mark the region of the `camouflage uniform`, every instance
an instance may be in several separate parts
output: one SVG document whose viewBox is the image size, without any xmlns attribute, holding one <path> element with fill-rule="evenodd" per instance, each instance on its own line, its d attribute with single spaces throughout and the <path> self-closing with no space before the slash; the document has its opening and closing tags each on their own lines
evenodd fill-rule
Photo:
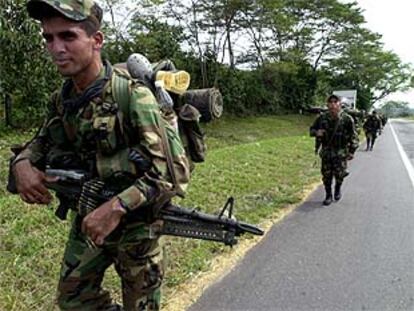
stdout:
<svg viewBox="0 0 414 311">
<path fill-rule="evenodd" d="M 189 167 L 185 152 L 175 130 L 168 126 L 160 116 L 159 107 L 152 93 L 146 87 L 129 82 L 130 97 L 129 116 L 122 118 L 120 112 L 111 112 L 104 107 L 116 107 L 110 87 L 105 87 L 104 95 L 95 97 L 79 110 L 71 110 L 65 106 L 65 102 L 75 97 L 73 90 L 69 90 L 69 97 L 62 102 L 63 91 L 52 96 L 49 115 L 39 134 L 15 160 L 28 159 L 33 163 L 46 162 L 59 162 L 63 168 L 67 168 L 61 159 L 77 158 L 69 163 L 70 168 L 88 169 L 95 175 L 103 180 L 110 178 L 116 172 L 126 172 L 137 177 L 135 183 L 117 195 L 127 206 L 129 212 L 115 231 L 108 236 L 103 247 L 91 248 L 86 238 L 80 229 L 82 219 L 77 215 L 73 222 L 63 261 L 58 289 L 58 304 L 62 310 L 103 310 L 112 304 L 108 293 L 102 290 L 100 285 L 106 270 L 113 262 L 122 281 L 123 302 L 125 310 L 158 310 L 160 301 L 160 287 L 163 276 L 162 251 L 158 239 L 151 238 L 148 222 L 134 220 L 134 215 L 142 212 L 143 207 L 150 213 L 150 207 L 161 199 L 164 194 L 170 192 L 173 187 L 167 167 L 166 157 L 161 137 L 161 121 L 166 130 L 173 158 L 175 172 L 181 189 L 185 190 L 189 177 Z M 133 150 L 149 161 L 149 167 L 142 173 L 142 167 L 131 159 L 130 155 Z M 100 137 L 104 121 L 114 126 L 108 126 L 104 138 Z M 121 129 L 120 122 L 129 125 Z M 103 69 L 99 81 L 106 74 Z M 111 70 L 111 66 L 107 63 L 106 70 Z M 123 131 L 129 135 L 121 135 Z"/>
<path fill-rule="evenodd" d="M 51 97 L 48 116 L 39 133 L 14 161 L 29 159 L 33 165 L 40 166 L 47 164 L 61 168 L 86 170 L 94 176 L 110 183 L 112 177 L 120 172 L 129 176 L 131 182 L 123 187 L 117 196 L 128 211 L 116 229 L 106 238 L 103 247 L 92 247 L 88 239 L 81 231 L 82 217 L 75 215 L 63 258 L 58 288 L 58 305 L 63 310 L 118 310 L 117 305 L 112 304 L 109 294 L 100 287 L 106 269 L 113 263 L 122 281 L 122 295 L 125 310 L 158 310 L 160 305 L 160 288 L 164 273 L 162 248 L 158 239 L 151 236 L 149 226 L 153 218 L 154 207 L 171 198 L 175 191 L 167 160 L 166 145 L 162 138 L 162 131 L 165 130 L 172 160 L 172 169 L 175 173 L 177 187 L 183 192 L 186 188 L 189 178 L 189 164 L 179 136 L 161 117 L 158 103 L 149 89 L 114 70 L 108 62 L 104 62 L 100 75 L 82 94 L 76 94 L 71 79 L 65 82 L 61 91 L 54 93 Z M 58 11 L 71 21 L 82 21 L 89 18 L 99 26 L 102 17 L 99 7 L 91 0 L 30 0 L 27 5 L 29 15 L 36 19 L 41 19 L 46 5 Z M 122 82 L 127 105 L 115 101 L 114 82 Z M 72 208 L 77 211 L 78 202 L 69 202 Z"/>
<path fill-rule="evenodd" d="M 122 295 L 125 310 L 158 310 L 160 305 L 160 288 L 164 273 L 162 248 L 158 239 L 151 236 L 150 229 L 154 208 L 174 195 L 174 186 L 167 161 L 166 145 L 162 138 L 162 130 L 166 133 L 178 188 L 183 192 L 186 188 L 189 178 L 189 164 L 178 133 L 162 119 L 158 104 L 150 90 L 113 70 L 111 65 L 105 62 L 99 77 L 80 95 L 76 94 L 71 80 L 66 81 L 61 91 L 52 95 L 48 117 L 38 135 L 19 155 L 14 163 L 27 158 L 33 164 L 45 163 L 60 168 L 86 170 L 94 176 L 110 183 L 113 176 L 121 172 L 132 178 L 132 182 L 122 189 L 117 196 L 128 211 L 118 226 L 105 240 L 104 246 L 92 248 L 88 239 L 81 231 L 82 218 L 78 215 L 74 217 L 61 268 L 57 299 L 59 307 L 63 310 L 117 310 L 108 293 L 100 287 L 106 269 L 113 263 L 122 281 Z M 29 15 L 38 19 L 42 16 L 36 3 L 41 2 L 53 7 L 69 19 L 79 21 L 84 20 L 89 16 L 94 3 L 90 0 L 77 1 L 71 0 L 33 0 L 28 3 Z M 121 109 L 122 104 L 115 100 L 113 81 L 124 81 L 128 102 L 127 109 Z M 72 207 L 76 211 L 78 202 L 71 202 Z M 117 75 L 117 80 L 113 80 L 113 75 Z"/>
<path fill-rule="evenodd" d="M 367 151 L 372 149 L 378 134 L 381 131 L 382 125 L 381 119 L 378 117 L 376 113 L 371 113 L 367 118 L 363 126 L 367 142 Z"/>
<path fill-rule="evenodd" d="M 385 115 L 381 113 L 379 116 L 381 121 L 382 127 L 382 128 L 385 127 L 386 123 L 387 123 L 388 119 Z"/>
<path fill-rule="evenodd" d="M 363 112 L 355 109 L 345 109 L 344 112 L 345 112 L 351 116 L 354 122 L 355 128 L 358 135 L 360 134 L 363 121 L 364 117 L 363 116 Z"/>
<path fill-rule="evenodd" d="M 353 119 L 346 113 L 342 111 L 339 115 L 339 119 L 335 119 L 328 111 L 317 118 L 310 129 L 310 135 L 315 137 L 318 130 L 325 130 L 324 136 L 321 139 L 322 147 L 320 152 L 320 156 L 322 161 L 321 170 L 323 182 L 327 193 L 331 193 L 332 181 L 334 176 L 336 181 L 336 185 L 340 187 L 344 178 L 348 175 L 347 168 L 347 157 L 355 152 L 358 147 L 358 136 L 355 130 Z M 338 127 L 334 136 L 336 120 L 338 120 Z"/>
</svg>

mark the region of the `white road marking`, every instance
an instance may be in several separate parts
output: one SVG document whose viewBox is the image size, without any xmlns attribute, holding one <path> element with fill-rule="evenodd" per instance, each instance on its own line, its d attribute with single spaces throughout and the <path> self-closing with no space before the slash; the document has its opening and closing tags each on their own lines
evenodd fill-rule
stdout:
<svg viewBox="0 0 414 311">
<path fill-rule="evenodd" d="M 413 186 L 414 188 L 414 169 L 411 162 L 408 157 L 402 146 L 394 129 L 392 125 L 392 122 L 390 122 L 390 127 L 395 141 L 402 160 L 406 169 L 410 179 Z"/>
</svg>

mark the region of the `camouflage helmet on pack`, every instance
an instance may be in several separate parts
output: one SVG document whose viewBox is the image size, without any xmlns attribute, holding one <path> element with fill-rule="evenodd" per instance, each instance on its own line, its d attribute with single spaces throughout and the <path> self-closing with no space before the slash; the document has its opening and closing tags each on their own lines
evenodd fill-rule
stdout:
<svg viewBox="0 0 414 311">
<path fill-rule="evenodd" d="M 51 9 L 58 12 L 68 19 L 73 21 L 80 22 L 86 20 L 90 18 L 100 25 L 102 20 L 102 10 L 97 3 L 92 0 L 29 0 L 27 4 L 27 9 L 30 17 L 35 18 L 33 19 L 41 20 L 47 13 Z"/>
</svg>

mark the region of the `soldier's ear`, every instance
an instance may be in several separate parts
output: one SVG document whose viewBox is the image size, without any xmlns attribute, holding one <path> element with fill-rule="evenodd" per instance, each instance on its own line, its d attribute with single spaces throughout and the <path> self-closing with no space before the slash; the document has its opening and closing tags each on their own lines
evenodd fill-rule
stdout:
<svg viewBox="0 0 414 311">
<path fill-rule="evenodd" d="M 92 35 L 94 42 L 93 49 L 96 51 L 100 51 L 102 49 L 104 41 L 104 35 L 101 31 L 97 31 L 96 33 Z"/>
</svg>

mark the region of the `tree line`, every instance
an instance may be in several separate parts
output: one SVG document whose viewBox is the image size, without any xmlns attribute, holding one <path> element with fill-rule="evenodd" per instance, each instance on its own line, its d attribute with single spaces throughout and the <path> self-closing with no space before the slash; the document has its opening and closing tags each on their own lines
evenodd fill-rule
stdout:
<svg viewBox="0 0 414 311">
<path fill-rule="evenodd" d="M 177 67 L 191 73 L 191 88 L 218 87 L 222 91 L 226 113 L 239 115 L 258 114 L 276 114 L 297 112 L 306 107 L 323 104 L 326 95 L 337 89 L 356 89 L 358 93 L 357 108 L 367 110 L 376 102 L 391 93 L 411 87 L 413 74 L 410 64 L 403 63 L 397 54 L 384 48 L 380 35 L 367 29 L 362 10 L 356 2 L 343 3 L 337 0 L 248 0 L 101 0 L 100 4 L 105 8 L 104 29 L 106 36 L 104 55 L 113 63 L 124 62 L 131 53 L 138 52 L 144 54 L 152 63 L 167 58 L 173 60 Z M 21 120 L 20 124 L 37 121 L 45 110 L 48 94 L 62 83 L 61 79 L 51 65 L 44 50 L 39 25 L 28 17 L 25 8 L 26 0 L 0 0 L 0 44 L 2 51 L 0 55 L 0 91 L 2 99 L 12 98 L 14 117 Z"/>
</svg>

